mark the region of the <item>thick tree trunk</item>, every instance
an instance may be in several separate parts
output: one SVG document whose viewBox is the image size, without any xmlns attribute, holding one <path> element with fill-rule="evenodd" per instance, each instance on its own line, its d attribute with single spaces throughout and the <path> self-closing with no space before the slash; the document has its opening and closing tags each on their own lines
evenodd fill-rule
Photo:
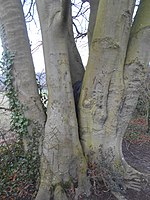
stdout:
<svg viewBox="0 0 150 200">
<path fill-rule="evenodd" d="M 43 141 L 43 149 L 41 161 L 41 182 L 38 194 L 35 200 L 47 200 L 52 199 L 56 200 L 74 199 L 78 199 L 78 196 L 83 194 L 88 197 L 90 188 L 89 183 L 86 177 L 86 170 L 87 168 L 86 163 L 79 140 L 77 123 L 74 104 L 70 71 L 67 40 L 68 30 L 68 21 L 70 1 L 48 0 L 40 1 L 42 0 L 36 0 L 40 20 L 43 40 L 43 44 L 45 61 L 47 77 L 47 81 L 49 98 L 47 114 L 47 119 Z"/>
<path fill-rule="evenodd" d="M 89 142 L 94 140 L 95 143 L 96 139 L 89 139 L 97 135 L 91 133 L 94 131 L 92 129 L 98 130 L 103 127 L 103 125 L 108 117 L 108 93 L 110 90 L 110 85 L 114 85 L 114 81 L 117 88 L 117 82 L 118 80 L 119 86 L 116 91 L 118 98 L 115 105 L 111 109 L 115 109 L 114 116 L 119 107 L 118 103 L 122 96 L 124 87 L 123 78 L 123 70 L 130 30 L 132 16 L 133 2 L 129 6 L 129 3 L 127 2 L 123 4 L 124 1 L 119 2 L 112 4 L 102 0 L 100 2 L 95 26 L 94 33 L 91 45 L 89 59 L 86 72 L 84 77 L 82 90 L 81 93 L 80 104 L 79 109 L 80 107 L 81 123 L 81 127 L 88 127 L 89 131 L 85 130 L 81 137 L 87 137 L 87 139 L 83 138 L 83 142 L 88 140 L 89 144 L 85 144 L 85 148 L 88 148 L 87 153 L 93 145 Z M 89 122 L 91 122 L 87 124 L 83 126 L 84 120 Z M 94 116 L 98 116 L 98 118 L 94 120 Z M 114 123 L 114 127 L 116 127 L 116 123 Z M 115 91 L 110 92 L 115 94 Z M 89 112 L 89 115 L 85 114 Z M 89 126 L 92 126 L 91 129 Z M 112 11 L 110 14 L 110 10 Z M 113 18 L 110 16 L 114 16 Z M 97 136 L 99 137 L 99 133 Z"/>
<path fill-rule="evenodd" d="M 9 50 L 15 54 L 14 62 L 12 66 L 13 84 L 16 93 L 23 110 L 25 117 L 31 121 L 28 127 L 29 135 L 26 135 L 25 142 L 27 149 L 31 147 L 29 141 L 31 137 L 31 143 L 38 142 L 34 145 L 39 146 L 39 138 L 43 131 L 45 124 L 45 132 L 42 136 L 41 157 L 41 170 L 40 185 L 36 200 L 51 200 L 90 199 L 90 189 L 91 185 L 86 173 L 88 160 L 88 171 L 93 184 L 96 185 L 101 177 L 118 199 L 125 199 L 124 195 L 127 187 L 136 190 L 140 190 L 142 186 L 142 182 L 149 181 L 149 176 L 138 172 L 128 165 L 124 159 L 122 152 L 122 139 L 135 106 L 139 95 L 141 83 L 144 79 L 150 55 L 149 49 L 150 43 L 150 0 L 141 0 L 140 7 L 136 18 L 132 26 L 132 17 L 135 0 L 100 0 L 98 8 L 94 7 L 94 1 L 91 0 L 91 5 L 98 15 L 91 15 L 91 23 L 96 17 L 96 22 L 89 28 L 91 35 L 89 40 L 90 48 L 90 54 L 86 72 L 84 77 L 79 106 L 79 127 L 76 118 L 72 87 L 72 83 L 82 79 L 84 72 L 81 61 L 73 41 L 73 34 L 71 26 L 70 9 L 70 0 L 36 0 L 41 25 L 47 78 L 49 100 L 48 105 L 46 126 L 45 123 L 45 117 L 40 100 L 36 84 L 34 70 L 27 33 L 20 0 L 0 0 L 0 20 L 2 27 L 2 40 L 4 49 Z M 80 130 L 80 141 L 78 135 Z"/>
<path fill-rule="evenodd" d="M 37 148 L 39 142 L 40 135 L 42 134 L 45 122 L 45 113 L 44 113 L 38 92 L 35 75 L 33 63 L 28 36 L 27 33 L 26 25 L 23 13 L 21 1 L 19 0 L 0 0 L 0 15 L 1 31 L 1 36 L 3 47 L 5 51 L 9 50 L 13 54 L 15 55 L 12 67 L 13 82 L 13 86 L 15 90 L 16 95 L 23 113 L 26 119 L 30 121 L 28 128 L 28 133 L 24 133 L 23 137 L 24 141 L 24 146 L 27 151 L 29 148 L 33 148 L 33 146 Z M 17 119 L 20 120 L 22 119 Z"/>
<path fill-rule="evenodd" d="M 100 170 L 105 182 L 119 199 L 125 199 L 121 194 L 125 191 L 127 187 L 136 190 L 140 190 L 142 181 L 141 181 L 144 176 L 129 166 L 125 161 L 122 154 L 122 140 L 129 121 L 136 104 L 138 98 L 140 85 L 145 75 L 145 68 L 147 67 L 149 60 L 148 48 L 149 48 L 150 29 L 148 20 L 144 20 L 150 18 L 148 10 L 150 5 L 148 0 L 141 4 L 137 18 L 134 23 L 131 34 L 130 31 L 132 19 L 132 15 L 135 1 L 116 1 L 111 3 L 105 0 L 101 0 L 99 5 L 95 27 L 91 44 L 89 60 L 83 83 L 79 105 L 80 113 L 80 125 L 82 145 L 90 164 L 96 166 L 97 169 Z M 141 8 L 143 13 L 145 13 L 145 17 L 141 17 Z"/>
</svg>

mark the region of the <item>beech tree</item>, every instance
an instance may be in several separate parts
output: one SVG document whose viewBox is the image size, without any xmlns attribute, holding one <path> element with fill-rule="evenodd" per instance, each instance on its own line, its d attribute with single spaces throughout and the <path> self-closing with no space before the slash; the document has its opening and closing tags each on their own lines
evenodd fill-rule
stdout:
<svg viewBox="0 0 150 200">
<path fill-rule="evenodd" d="M 0 13 L 1 35 L 4 51 L 13 53 L 13 62 L 8 62 L 14 96 L 12 97 L 18 102 L 19 106 L 18 116 L 25 120 L 26 129 L 20 129 L 14 122 L 14 128 L 21 132 L 25 151 L 30 151 L 34 148 L 36 155 L 40 156 L 40 182 L 36 200 L 45 200 L 92 199 L 91 195 L 92 188 L 102 180 L 118 199 L 126 199 L 126 192 L 128 188 L 140 191 L 145 181 L 149 183 L 149 174 L 144 174 L 129 166 L 125 160 L 122 151 L 122 143 L 123 137 L 136 105 L 141 89 L 141 84 L 145 79 L 150 58 L 150 0 L 141 0 L 138 10 L 134 19 L 133 16 L 136 0 L 89 0 L 91 9 L 88 32 L 89 42 L 89 57 L 85 72 L 81 59 L 76 47 L 72 28 L 71 7 L 71 0 L 36 0 L 42 35 L 43 46 L 47 80 L 48 92 L 48 100 L 47 113 L 44 112 L 38 92 L 32 58 L 21 1 L 19 0 L 0 0 Z M 82 79 L 82 85 L 78 108 L 78 114 L 76 114 L 72 85 Z M 12 110 L 16 112 L 15 107 L 18 105 L 13 105 Z"/>
</svg>

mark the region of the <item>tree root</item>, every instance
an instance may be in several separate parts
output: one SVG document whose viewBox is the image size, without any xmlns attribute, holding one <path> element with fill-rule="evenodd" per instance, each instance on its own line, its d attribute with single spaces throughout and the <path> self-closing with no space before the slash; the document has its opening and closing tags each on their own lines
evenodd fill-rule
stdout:
<svg viewBox="0 0 150 200">
<path fill-rule="evenodd" d="M 146 181 L 146 183 L 150 182 L 150 174 L 148 174 L 142 173 L 134 169 L 134 168 L 129 165 L 128 164 L 125 160 L 124 163 L 123 163 L 125 171 L 124 178 L 126 189 L 128 188 L 131 189 L 138 191 L 141 191 L 143 188 L 143 183 L 145 183 Z"/>
<path fill-rule="evenodd" d="M 139 192 L 145 189 L 145 185 L 149 185 L 150 181 L 150 174 L 141 173 L 129 165 L 125 160 L 123 156 L 119 151 L 121 150 L 119 148 L 117 152 L 113 145 L 113 149 L 112 147 L 106 148 L 108 149 L 101 148 L 100 155 L 100 157 L 96 160 L 100 160 L 97 163 L 98 171 L 101 171 L 101 175 L 106 185 L 111 191 L 112 193 L 117 199 L 122 200 L 126 200 L 127 189 L 130 189 Z"/>
</svg>

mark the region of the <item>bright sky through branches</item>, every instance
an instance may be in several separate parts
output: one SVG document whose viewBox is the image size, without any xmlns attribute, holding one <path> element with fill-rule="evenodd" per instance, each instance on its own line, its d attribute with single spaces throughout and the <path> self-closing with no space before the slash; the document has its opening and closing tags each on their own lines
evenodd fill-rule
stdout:
<svg viewBox="0 0 150 200">
<path fill-rule="evenodd" d="M 37 11 L 35 6 L 34 5 L 32 13 L 34 13 L 33 15 L 33 19 L 32 21 L 27 23 L 27 27 L 31 48 L 34 64 L 36 72 L 41 72 L 44 68 L 45 64 L 44 63 L 43 51 L 42 46 L 42 41 L 40 28 Z M 72 7 L 73 21 L 77 28 L 80 34 L 81 33 L 86 33 L 88 28 L 88 20 L 90 11 L 88 2 L 85 2 L 83 5 L 81 0 L 72 0 L 73 7 L 72 5 Z M 83 62 L 84 66 L 86 66 L 88 58 L 88 44 L 87 36 L 78 38 L 80 37 L 76 30 L 75 26 L 73 26 L 75 35 L 76 41 L 77 46 Z M 30 5 L 30 1 L 26 1 L 24 8 L 25 15 L 26 15 L 29 9 Z M 3 50 L 2 51 L 1 43 L 0 46 L 0 57 Z M 140 0 L 137 0 L 136 3 L 138 5 L 140 1 Z M 138 7 L 136 6 L 134 14 L 135 15 L 137 8 Z M 81 4 L 82 6 L 82 11 L 81 8 Z M 30 21 L 30 16 L 29 19 Z"/>
<path fill-rule="evenodd" d="M 27 28 L 30 42 L 31 46 L 31 50 L 33 58 L 35 69 L 36 72 L 40 72 L 44 70 L 45 67 L 43 53 L 42 45 L 42 41 L 40 27 L 37 11 L 35 6 L 33 11 L 34 13 L 33 19 L 34 18 L 31 22 L 27 22 Z M 77 46 L 79 50 L 81 56 L 83 60 L 83 64 L 86 66 L 87 61 L 88 57 L 88 53 L 87 36 L 83 38 L 79 38 L 77 41 Z M 81 32 L 83 33 L 87 31 L 88 22 L 89 10 L 82 16 L 81 15 L 76 19 L 78 20 L 74 20 L 80 31 Z M 81 0 L 73 0 L 73 1 L 76 5 L 77 6 L 72 6 L 73 10 L 73 16 L 75 16 L 78 12 L 81 6 Z M 24 9 L 25 15 L 27 14 L 30 3 L 27 2 L 24 6 Z M 0 42 L 0 57 L 1 59 L 1 54 L 3 50 Z M 89 7 L 88 3 L 85 3 L 84 6 L 86 10 L 87 6 Z"/>
</svg>

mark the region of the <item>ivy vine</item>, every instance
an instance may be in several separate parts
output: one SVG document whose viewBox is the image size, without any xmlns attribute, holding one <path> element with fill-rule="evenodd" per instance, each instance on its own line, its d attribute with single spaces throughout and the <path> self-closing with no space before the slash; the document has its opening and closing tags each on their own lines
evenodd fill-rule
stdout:
<svg viewBox="0 0 150 200">
<path fill-rule="evenodd" d="M 40 157 L 38 153 L 39 140 L 40 134 L 40 130 L 38 130 L 38 124 L 33 127 L 32 136 L 28 134 L 28 127 L 30 123 L 29 119 L 26 118 L 24 114 L 25 108 L 21 103 L 18 98 L 17 92 L 16 92 L 13 84 L 14 80 L 13 75 L 13 67 L 15 54 L 10 52 L 9 50 L 5 50 L 2 55 L 2 58 L 0 62 L 0 66 L 2 73 L 4 77 L 5 93 L 9 101 L 9 105 L 11 112 L 11 129 L 18 134 L 18 140 L 13 144 L 7 145 L 8 149 L 4 146 L 0 146 L 0 151 L 2 155 L 0 158 L 0 199 L 2 198 L 7 199 L 9 195 L 9 197 L 15 199 L 23 199 L 23 197 L 26 199 L 32 199 L 36 192 L 36 187 L 38 183 L 40 162 Z M 29 148 L 28 151 L 24 151 L 22 147 L 23 145 L 22 140 L 23 136 L 30 138 Z M 22 194 L 22 190 L 26 192 L 26 194 Z"/>
<path fill-rule="evenodd" d="M 41 129 L 40 125 L 36 122 L 31 121 L 25 117 L 24 112 L 26 111 L 26 107 L 19 101 L 17 92 L 14 87 L 13 67 L 14 63 L 15 53 L 11 52 L 7 46 L 7 38 L 5 32 L 5 28 L 3 24 L 0 24 L 0 35 L 4 49 L 0 63 L 0 67 L 4 78 L 4 83 L 5 93 L 9 101 L 9 105 L 11 118 L 11 129 L 17 133 L 17 137 L 18 139 L 15 143 L 2 146 L 0 146 L 0 199 L 8 199 L 8 197 L 11 199 L 32 199 L 36 192 L 39 178 L 40 157 L 38 152 L 39 144 L 39 139 L 41 135 Z M 28 139 L 28 143 L 29 142 L 27 151 L 25 151 L 23 140 L 23 138 Z M 31 136 L 28 132 L 28 128 L 30 124 L 32 132 Z"/>
<path fill-rule="evenodd" d="M 29 123 L 29 119 L 27 119 L 24 115 L 24 109 L 23 104 L 22 106 L 19 100 L 18 101 L 18 96 L 14 88 L 13 84 L 13 80 L 12 69 L 14 61 L 15 54 L 10 52 L 9 50 L 5 50 L 2 54 L 2 59 L 0 62 L 1 67 L 3 75 L 5 79 L 4 83 L 5 87 L 6 96 L 8 97 L 9 101 L 9 105 L 11 112 L 11 126 L 12 130 L 15 130 L 22 138 L 23 134 L 28 134 L 28 130 L 27 130 Z"/>
</svg>

